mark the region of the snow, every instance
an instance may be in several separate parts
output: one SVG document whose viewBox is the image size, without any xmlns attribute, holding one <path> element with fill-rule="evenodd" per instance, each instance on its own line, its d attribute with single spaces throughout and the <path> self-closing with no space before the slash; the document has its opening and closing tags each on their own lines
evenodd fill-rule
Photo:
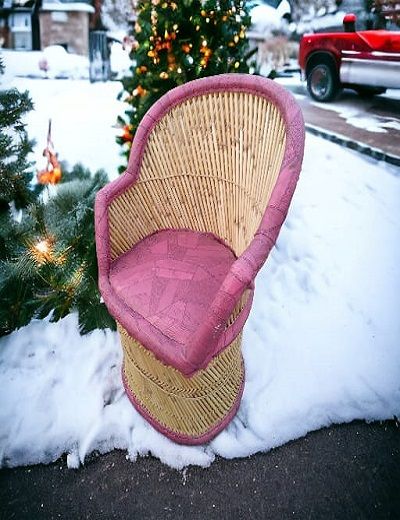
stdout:
<svg viewBox="0 0 400 520">
<path fill-rule="evenodd" d="M 42 11 L 56 11 L 81 12 L 94 13 L 95 11 L 94 7 L 86 3 L 82 2 L 64 2 L 48 1 L 43 3 L 42 8 L 41 6 Z"/>
<path fill-rule="evenodd" d="M 75 54 L 68 52 L 60 45 L 52 45 L 41 51 L 18 51 L 6 49 L 1 49 L 0 54 L 4 61 L 5 67 L 5 76 L 0 81 L 4 84 L 10 82 L 16 77 L 32 78 L 65 79 L 72 79 L 76 80 L 89 78 L 89 61 L 88 57 Z M 110 46 L 110 64 L 112 73 L 121 79 L 127 72 L 132 63 L 129 57 L 129 52 L 123 48 L 121 43 L 113 41 Z"/>
<path fill-rule="evenodd" d="M 5 77 L 0 81 L 5 85 L 15 77 L 44 78 L 46 77 L 52 79 L 57 78 L 88 79 L 89 75 L 89 61 L 87 57 L 69 53 L 61 46 L 57 45 L 53 45 L 46 48 L 42 51 L 17 51 L 5 49 L 1 49 L 1 57 L 3 58 L 5 67 Z M 43 70 L 44 66 L 48 71 Z"/>
<path fill-rule="evenodd" d="M 285 76 L 276 78 L 277 82 L 292 92 L 293 95 L 298 98 L 304 98 L 307 94 L 305 83 L 301 81 L 300 73 L 300 72 Z"/>
<path fill-rule="evenodd" d="M 324 14 L 323 16 L 314 16 L 309 18 L 305 17 L 297 24 L 296 29 L 297 34 L 301 35 L 305 33 L 320 32 L 329 32 L 331 29 L 333 33 L 336 28 L 343 28 L 343 19 L 346 13 L 347 12 L 342 11 L 338 11 L 335 13 Z"/>
<path fill-rule="evenodd" d="M 244 330 L 243 349 L 246 371 L 246 386 L 239 412 L 227 429 L 207 445 L 194 447 L 179 446 L 155 431 L 132 407 L 122 389 L 120 374 L 122 357 L 117 333 L 97 331 L 83 337 L 79 336 L 76 315 L 71 315 L 54 324 L 37 320 L 0 341 L 0 465 L 9 466 L 51 462 L 66 453 L 68 467 L 77 468 L 92 451 L 106 452 L 115 448 L 124 449 L 131 460 L 150 453 L 172 467 L 182 468 L 192 464 L 208 467 L 217 456 L 233 458 L 268 450 L 322 427 L 355 419 L 384 420 L 400 414 L 400 322 L 397 315 L 400 304 L 400 208 L 400 169 L 364 157 L 314 136 L 307 135 L 303 170 L 288 216 L 275 247 L 257 279 L 254 305 Z M 48 117 L 52 116 L 54 144 L 61 157 L 72 163 L 79 160 L 92 169 L 104 167 L 114 178 L 118 162 L 118 148 L 113 142 L 115 131 L 113 124 L 124 105 L 114 100 L 120 86 L 116 83 L 96 84 L 81 81 L 29 80 L 15 77 L 10 83 L 31 90 L 36 110 L 28 120 L 29 134 L 41 138 L 36 150 L 39 157 L 46 135 Z"/>
<path fill-rule="evenodd" d="M 46 144 L 49 119 L 52 119 L 52 138 L 60 160 L 72 165 L 79 162 L 83 162 L 94 171 L 102 168 L 109 172 L 110 178 L 117 176 L 117 169 L 121 162 L 119 156 L 120 148 L 114 140 L 121 131 L 116 124 L 117 116 L 126 109 L 123 103 L 117 100 L 117 95 L 123 90 L 119 81 L 105 83 L 101 82 L 91 84 L 86 80 L 75 79 L 85 74 L 74 75 L 74 65 L 76 61 L 84 60 L 87 66 L 85 76 L 88 72 L 88 59 L 81 56 L 71 55 L 63 51 L 67 57 L 71 57 L 69 75 L 74 81 L 54 79 L 49 70 L 49 79 L 40 81 L 38 77 L 43 77 L 43 72 L 39 70 L 38 64 L 46 52 L 50 52 L 51 57 L 57 54 L 60 46 L 51 46 L 43 52 L 28 52 L 2 51 L 5 67 L 5 75 L 0 77 L 0 87 L 15 87 L 22 91 L 28 90 L 34 102 L 35 110 L 28 114 L 27 121 L 30 137 L 37 142 L 32 159 L 38 165 L 37 170 L 44 166 L 42 152 Z M 126 54 L 118 43 L 114 43 L 112 49 L 119 47 L 120 52 L 111 54 L 111 63 L 118 64 L 114 70 L 118 70 L 118 66 L 128 68 Z M 58 60 L 52 59 L 49 67 Z M 103 149 L 106 153 L 99 154 L 99 149 Z"/>
<path fill-rule="evenodd" d="M 132 65 L 132 60 L 130 59 L 128 50 L 124 49 L 122 44 L 115 41 L 111 43 L 110 62 L 111 70 L 116 73 L 117 78 L 121 80 L 124 76 L 129 74 L 129 70 Z"/>
<path fill-rule="evenodd" d="M 51 79 L 60 78 L 83 79 L 89 79 L 89 61 L 87 57 L 69 53 L 60 45 L 52 45 L 43 49 L 38 68 L 44 72 L 44 76 Z"/>
<path fill-rule="evenodd" d="M 91 84 L 87 81 L 49 80 L 35 80 L 20 78 L 14 78 L 9 84 L 22 90 L 28 89 L 34 102 L 35 110 L 28 114 L 27 121 L 30 137 L 36 140 L 37 144 L 32 158 L 37 165 L 37 169 L 44 167 L 45 160 L 41 154 L 46 144 L 49 119 L 52 119 L 52 139 L 60 161 L 66 161 L 70 166 L 79 162 L 83 163 L 93 171 L 103 168 L 109 173 L 110 178 L 115 178 L 118 174 L 117 169 L 121 162 L 119 155 L 120 148 L 115 141 L 115 137 L 120 131 L 116 125 L 117 115 L 122 113 L 124 109 L 123 103 L 115 99 L 122 88 L 120 82 L 97 83 Z"/>
<path fill-rule="evenodd" d="M 260 4 L 252 8 L 250 14 L 252 23 L 251 30 L 257 33 L 264 34 L 268 34 L 272 32 L 280 29 L 282 25 L 282 16 L 277 10 L 270 6 L 266 4 Z"/>
<path fill-rule="evenodd" d="M 391 128 L 396 130 L 400 130 L 400 115 L 392 114 L 391 117 L 366 114 L 365 109 L 365 104 L 362 100 L 356 99 L 347 100 L 345 99 L 340 99 L 331 104 L 324 103 L 312 102 L 310 103 L 323 109 L 335 111 L 349 124 L 355 127 L 363 129 L 370 132 L 381 133 L 387 133 L 387 129 Z"/>
</svg>

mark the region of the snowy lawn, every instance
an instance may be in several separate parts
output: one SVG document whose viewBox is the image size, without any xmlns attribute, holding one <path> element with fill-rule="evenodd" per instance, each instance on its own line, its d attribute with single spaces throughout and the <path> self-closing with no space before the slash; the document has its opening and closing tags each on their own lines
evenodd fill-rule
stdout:
<svg viewBox="0 0 400 520">
<path fill-rule="evenodd" d="M 175 444 L 154 430 L 132 407 L 123 391 L 120 378 L 121 351 L 117 334 L 97 331 L 85 337 L 78 336 L 76 316 L 71 315 L 55 325 L 38 321 L 0 340 L 0 465 L 11 466 L 53 461 L 66 452 L 69 467 L 77 467 L 93 449 L 103 452 L 118 448 L 125 449 L 132 460 L 138 455 L 152 454 L 173 467 L 180 468 L 190 464 L 209 466 L 217 455 L 233 458 L 271 449 L 321 427 L 356 419 L 383 420 L 400 414 L 400 206 L 400 170 L 371 160 L 313 136 L 307 136 L 304 166 L 290 212 L 274 249 L 257 279 L 254 305 L 244 332 L 243 348 L 246 370 L 246 386 L 240 410 L 230 426 L 207 446 L 186 447 Z M 120 85 L 113 83 L 91 85 L 87 82 L 32 80 L 17 78 L 12 83 L 31 90 L 37 110 L 28 120 L 30 134 L 39 140 L 37 151 L 38 158 L 45 142 L 48 117 L 52 117 L 54 143 L 61 158 L 73 163 L 79 160 L 91 168 L 105 167 L 113 178 L 119 163 L 118 147 L 113 143 L 115 118 L 123 106 L 114 100 Z"/>
<path fill-rule="evenodd" d="M 29 137 L 36 140 L 35 154 L 32 158 L 39 170 L 45 166 L 46 160 L 42 154 L 46 144 L 49 119 L 52 119 L 52 140 L 60 161 L 65 161 L 71 166 L 76 163 L 80 162 L 89 167 L 94 171 L 101 168 L 105 169 L 113 179 L 118 175 L 117 167 L 123 162 L 119 156 L 120 149 L 115 140 L 116 135 L 122 131 L 116 127 L 116 119 L 118 114 L 122 114 L 124 109 L 123 104 L 116 99 L 122 87 L 119 82 L 98 83 L 92 84 L 84 80 L 45 80 L 16 78 L 10 83 L 20 90 L 28 90 L 34 102 L 35 110 L 29 113 L 26 119 L 28 125 Z"/>
</svg>

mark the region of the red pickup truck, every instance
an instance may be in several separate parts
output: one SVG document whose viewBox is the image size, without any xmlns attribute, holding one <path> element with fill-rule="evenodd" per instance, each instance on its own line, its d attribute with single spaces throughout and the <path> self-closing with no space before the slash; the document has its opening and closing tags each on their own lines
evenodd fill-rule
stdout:
<svg viewBox="0 0 400 520">
<path fill-rule="evenodd" d="M 299 62 L 303 79 L 307 78 L 307 89 L 312 98 L 318 101 L 330 101 L 335 98 L 342 87 L 352 88 L 361 94 L 368 95 L 383 93 L 388 88 L 400 88 L 400 32 L 381 30 L 355 31 L 356 16 L 348 13 L 344 18 L 344 32 L 312 34 L 307 34 L 303 36 L 300 43 Z"/>
</svg>

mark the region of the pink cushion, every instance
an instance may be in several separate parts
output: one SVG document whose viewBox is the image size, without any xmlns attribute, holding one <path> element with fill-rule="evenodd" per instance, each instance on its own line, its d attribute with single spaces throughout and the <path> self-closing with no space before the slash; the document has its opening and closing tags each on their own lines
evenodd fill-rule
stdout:
<svg viewBox="0 0 400 520">
<path fill-rule="evenodd" d="M 121 256 L 111 264 L 110 281 L 112 287 L 120 299 L 143 317 L 166 336 L 182 345 L 187 343 L 207 315 L 211 304 L 222 283 L 236 258 L 232 250 L 212 234 L 183 230 L 162 230 L 142 240 L 130 251 Z"/>
</svg>

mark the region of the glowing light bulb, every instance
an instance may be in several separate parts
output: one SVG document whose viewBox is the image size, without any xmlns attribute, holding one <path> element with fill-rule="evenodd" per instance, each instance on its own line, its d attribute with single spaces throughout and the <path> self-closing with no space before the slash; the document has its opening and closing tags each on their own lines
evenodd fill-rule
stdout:
<svg viewBox="0 0 400 520">
<path fill-rule="evenodd" d="M 49 239 L 41 239 L 37 243 L 30 246 L 30 250 L 31 254 L 37 263 L 40 265 L 50 261 L 51 263 L 54 259 L 52 252 L 52 244 Z"/>
<path fill-rule="evenodd" d="M 40 253 L 45 254 L 49 252 L 49 244 L 47 240 L 41 240 L 34 246 L 36 250 Z"/>
</svg>

